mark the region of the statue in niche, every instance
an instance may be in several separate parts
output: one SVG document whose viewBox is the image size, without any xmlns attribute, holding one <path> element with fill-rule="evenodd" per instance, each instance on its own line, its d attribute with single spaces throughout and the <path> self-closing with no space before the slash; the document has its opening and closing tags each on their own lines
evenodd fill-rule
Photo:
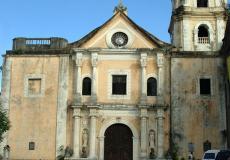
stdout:
<svg viewBox="0 0 230 160">
<path fill-rule="evenodd" d="M 150 149 L 153 148 L 155 148 L 155 131 L 154 130 L 150 130 L 149 135 L 149 145 Z"/>
<path fill-rule="evenodd" d="M 86 129 L 83 130 L 82 139 L 82 146 L 86 148 L 87 148 L 88 144 L 88 130 Z"/>
</svg>

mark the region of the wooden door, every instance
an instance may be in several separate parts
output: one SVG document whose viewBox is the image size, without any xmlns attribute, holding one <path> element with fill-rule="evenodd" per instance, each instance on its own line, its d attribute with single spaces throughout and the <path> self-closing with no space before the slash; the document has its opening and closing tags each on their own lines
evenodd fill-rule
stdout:
<svg viewBox="0 0 230 160">
<path fill-rule="evenodd" d="M 121 124 L 114 124 L 107 129 L 105 133 L 105 137 L 104 156 L 104 160 L 132 160 L 133 158 L 133 138 L 132 140 L 133 135 L 130 129 L 130 128 L 125 125 Z"/>
</svg>

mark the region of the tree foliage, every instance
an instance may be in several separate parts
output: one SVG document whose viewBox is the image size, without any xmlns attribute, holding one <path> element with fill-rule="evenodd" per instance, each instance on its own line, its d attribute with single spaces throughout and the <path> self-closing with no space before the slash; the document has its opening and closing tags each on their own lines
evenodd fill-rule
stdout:
<svg viewBox="0 0 230 160">
<path fill-rule="evenodd" d="M 1 104 L 0 107 L 0 142 L 2 142 L 3 138 L 4 137 L 2 137 L 4 133 L 8 130 L 9 130 L 10 126 L 9 119 L 8 119 L 6 111 L 3 110 Z"/>
</svg>

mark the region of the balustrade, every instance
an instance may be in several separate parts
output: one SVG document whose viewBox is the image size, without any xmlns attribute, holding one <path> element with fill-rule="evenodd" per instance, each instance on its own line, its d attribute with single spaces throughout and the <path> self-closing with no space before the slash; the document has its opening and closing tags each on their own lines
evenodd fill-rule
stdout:
<svg viewBox="0 0 230 160">
<path fill-rule="evenodd" d="M 203 44 L 209 44 L 209 37 L 198 37 L 198 43 Z"/>
</svg>

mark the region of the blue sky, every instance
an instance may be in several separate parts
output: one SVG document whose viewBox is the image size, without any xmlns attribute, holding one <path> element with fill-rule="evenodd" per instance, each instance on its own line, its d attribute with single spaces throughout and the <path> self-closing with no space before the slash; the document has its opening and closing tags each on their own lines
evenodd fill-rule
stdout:
<svg viewBox="0 0 230 160">
<path fill-rule="evenodd" d="M 97 27 L 101 25 L 112 16 L 114 7 L 118 4 L 119 0 L 1 0 L 0 5 L 0 54 L 4 55 L 7 50 L 12 50 L 12 39 L 16 37 L 41 38 L 52 37 L 61 37 L 65 38 L 70 42 L 76 41 Z M 169 25 L 171 13 L 171 0 L 123 0 L 124 5 L 128 8 L 128 16 L 139 25 L 162 40 L 169 42 L 169 35 L 167 31 Z M 0 55 L 0 65 L 2 65 L 3 58 Z M 1 72 L 0 74 L 0 84 L 1 82 Z"/>
<path fill-rule="evenodd" d="M 5 51 L 12 48 L 12 39 L 16 37 L 28 37 L 32 38 L 37 37 L 61 37 L 66 38 L 70 43 L 77 40 L 95 28 L 102 24 L 112 16 L 114 7 L 118 4 L 119 0 L 42 0 L 3 0 L 0 4 L 0 53 L 5 55 Z M 169 35 L 167 31 L 171 14 L 171 0 L 124 0 L 124 5 L 128 7 L 128 16 L 141 26 L 161 39 L 165 41 L 169 42 Z"/>
</svg>

